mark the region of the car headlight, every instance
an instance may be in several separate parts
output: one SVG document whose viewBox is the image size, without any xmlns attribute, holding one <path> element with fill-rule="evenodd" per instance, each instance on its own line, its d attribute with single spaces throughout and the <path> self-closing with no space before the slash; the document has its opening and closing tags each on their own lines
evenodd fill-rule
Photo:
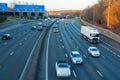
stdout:
<svg viewBox="0 0 120 80">
<path fill-rule="evenodd" d="M 73 62 L 76 63 L 76 61 L 77 60 L 73 59 Z"/>
<path fill-rule="evenodd" d="M 71 74 L 70 70 L 68 71 L 69 75 Z"/>
<path fill-rule="evenodd" d="M 60 74 L 60 71 L 57 71 L 57 74 Z"/>
</svg>

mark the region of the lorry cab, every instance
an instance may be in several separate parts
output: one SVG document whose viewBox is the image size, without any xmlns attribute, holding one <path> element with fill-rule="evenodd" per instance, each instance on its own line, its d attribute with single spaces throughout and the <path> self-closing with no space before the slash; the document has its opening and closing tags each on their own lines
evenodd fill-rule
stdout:
<svg viewBox="0 0 120 80">
<path fill-rule="evenodd" d="M 99 30 L 94 30 L 96 29 L 92 30 L 91 29 L 90 37 L 91 35 L 90 39 L 91 41 L 90 42 L 94 43 L 98 43 L 99 42 L 99 38 L 100 34 L 98 31 Z"/>
</svg>

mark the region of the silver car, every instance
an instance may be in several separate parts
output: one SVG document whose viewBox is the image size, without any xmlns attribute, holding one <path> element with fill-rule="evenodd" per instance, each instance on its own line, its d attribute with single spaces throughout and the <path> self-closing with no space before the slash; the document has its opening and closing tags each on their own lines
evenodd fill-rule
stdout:
<svg viewBox="0 0 120 80">
<path fill-rule="evenodd" d="M 63 61 L 59 61 L 57 62 L 56 63 L 56 71 L 57 77 L 70 77 L 71 73 L 70 66 L 67 62 Z"/>
<path fill-rule="evenodd" d="M 43 23 L 39 22 L 38 25 L 41 26 L 42 24 Z"/>
<path fill-rule="evenodd" d="M 88 49 L 88 53 L 92 55 L 93 56 L 100 56 L 100 54 L 99 50 L 95 47 L 89 47 Z"/>
<path fill-rule="evenodd" d="M 70 55 L 71 59 L 74 64 L 81 64 L 83 62 L 82 55 L 77 51 L 72 51 Z"/>
<path fill-rule="evenodd" d="M 43 27 L 42 26 L 38 26 L 38 31 L 42 31 L 43 29 Z"/>
</svg>

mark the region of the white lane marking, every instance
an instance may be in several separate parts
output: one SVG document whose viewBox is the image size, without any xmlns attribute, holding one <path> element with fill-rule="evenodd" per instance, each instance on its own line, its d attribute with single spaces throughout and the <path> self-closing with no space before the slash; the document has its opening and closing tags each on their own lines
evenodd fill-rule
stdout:
<svg viewBox="0 0 120 80">
<path fill-rule="evenodd" d="M 82 55 L 86 58 L 87 58 L 86 55 Z"/>
<path fill-rule="evenodd" d="M 61 47 L 64 48 L 64 46 Z"/>
<path fill-rule="evenodd" d="M 106 58 L 102 55 L 100 55 L 104 58 Z"/>
<path fill-rule="evenodd" d="M 78 49 L 79 49 L 78 45 L 77 48 Z"/>
<path fill-rule="evenodd" d="M 15 39 L 15 37 L 12 38 Z"/>
<path fill-rule="evenodd" d="M 97 73 L 102 77 L 104 76 L 100 73 L 101 72 L 97 70 Z"/>
<path fill-rule="evenodd" d="M 115 54 L 117 53 L 113 52 L 114 55 L 117 55 Z"/>
<path fill-rule="evenodd" d="M 40 40 L 40 39 L 42 35 L 43 34 L 41 34 L 33 47 L 29 56 L 25 65 L 21 74 L 19 78 L 19 80 L 25 80 L 23 79 L 26 73 L 26 71 L 31 61 L 32 55 L 33 57 L 34 52 L 39 40 Z"/>
<path fill-rule="evenodd" d="M 120 50 L 119 50 L 115 48 L 109 44 L 105 42 L 102 40 L 101 41 L 103 42 L 107 45 L 116 50 L 120 53 Z"/>
<path fill-rule="evenodd" d="M 77 77 L 75 71 L 74 70 L 72 71 L 74 76 L 75 76 L 75 79 Z"/>
<path fill-rule="evenodd" d="M 119 57 L 120 57 L 120 55 L 116 55 Z"/>
<path fill-rule="evenodd" d="M 19 45 L 22 45 L 22 43 L 19 43 Z"/>
<path fill-rule="evenodd" d="M 118 57 L 120 56 L 120 55 L 119 55 L 113 51 L 101 44 L 99 45 L 101 46 L 109 51 Z"/>
<path fill-rule="evenodd" d="M 4 45 L 7 45 L 7 42 L 5 42 Z"/>
<path fill-rule="evenodd" d="M 44 80 L 48 80 L 48 57 L 49 47 L 50 35 L 52 33 L 52 29 L 51 29 L 48 36 L 47 44 L 46 57 L 46 79 Z"/>
<path fill-rule="evenodd" d="M 24 39 L 27 40 L 27 38 Z"/>
<path fill-rule="evenodd" d="M 65 52 L 65 56 L 68 57 L 68 56 Z"/>
<path fill-rule="evenodd" d="M 11 52 L 10 55 L 13 55 L 14 53 L 15 52 Z"/>
<path fill-rule="evenodd" d="M 62 40 L 59 41 L 62 42 Z"/>
</svg>

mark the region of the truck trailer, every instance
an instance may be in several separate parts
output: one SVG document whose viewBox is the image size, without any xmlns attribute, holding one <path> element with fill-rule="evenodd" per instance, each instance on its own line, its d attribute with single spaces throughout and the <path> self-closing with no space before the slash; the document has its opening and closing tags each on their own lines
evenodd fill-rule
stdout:
<svg viewBox="0 0 120 80">
<path fill-rule="evenodd" d="M 90 42 L 93 43 L 98 43 L 100 38 L 100 36 L 98 35 L 100 35 L 99 31 L 95 28 L 93 28 L 89 26 L 81 26 L 81 31 L 82 37 L 86 39 Z"/>
</svg>

